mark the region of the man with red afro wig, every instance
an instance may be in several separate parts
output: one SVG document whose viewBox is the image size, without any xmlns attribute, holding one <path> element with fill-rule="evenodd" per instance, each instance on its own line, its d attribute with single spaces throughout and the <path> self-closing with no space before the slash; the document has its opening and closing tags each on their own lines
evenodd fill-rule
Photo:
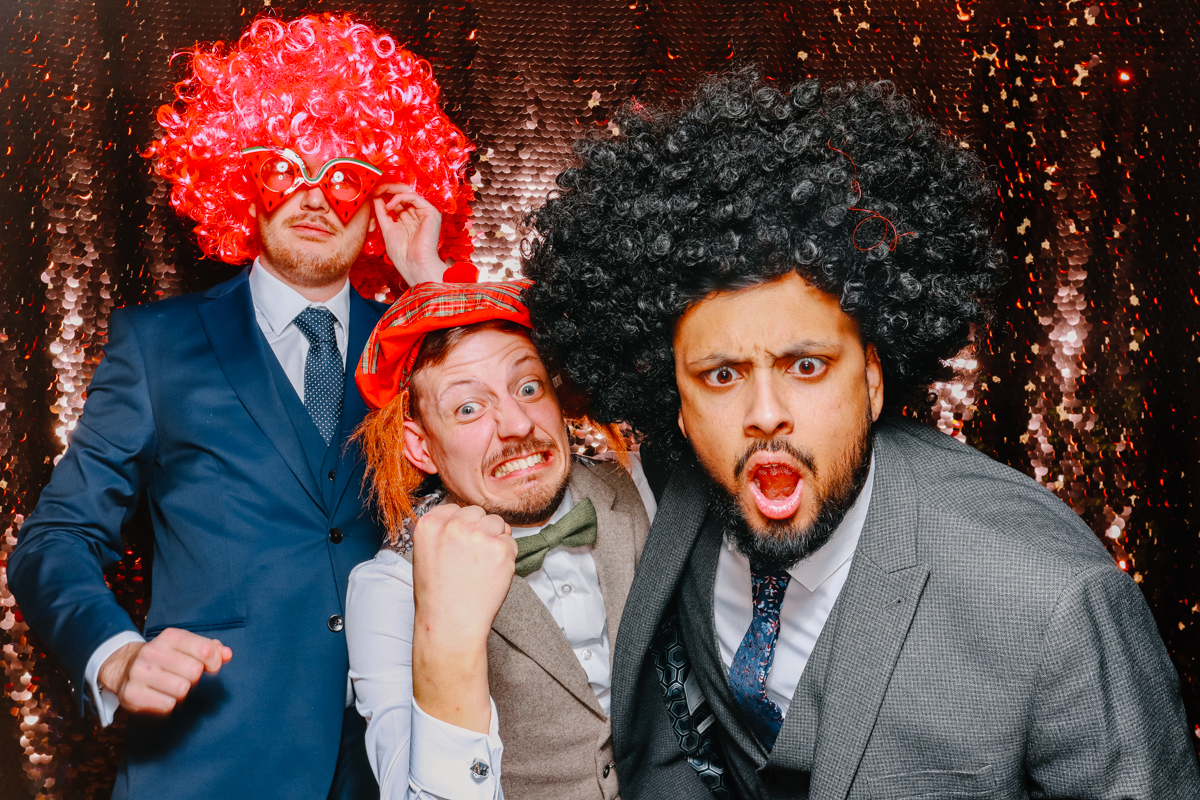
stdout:
<svg viewBox="0 0 1200 800">
<path fill-rule="evenodd" d="M 350 371 L 384 308 L 352 291 L 347 275 L 366 247 L 394 263 L 404 283 L 474 277 L 466 225 L 471 188 L 462 181 L 471 145 L 441 110 L 430 67 L 382 32 L 344 16 L 256 19 L 233 46 L 201 44 L 189 51 L 190 75 L 177 85 L 177 101 L 157 113 L 164 132 L 148 149 L 156 171 L 172 183 L 171 205 L 195 221 L 199 245 L 208 256 L 232 263 L 253 262 L 239 276 L 211 290 L 113 313 L 105 361 L 98 367 L 70 446 L 23 530 L 7 572 L 23 613 L 68 669 L 81 705 L 109 723 L 118 705 L 129 711 L 128 742 L 113 796 L 189 798 L 357 798 L 379 796 L 363 744 L 364 722 L 354 710 L 343 617 L 348 574 L 380 549 L 381 529 L 360 493 L 364 467 L 350 435 L 367 411 Z M 154 527 L 153 598 L 141 632 L 105 585 L 103 569 L 123 557 L 121 529 L 144 500 Z"/>
</svg>

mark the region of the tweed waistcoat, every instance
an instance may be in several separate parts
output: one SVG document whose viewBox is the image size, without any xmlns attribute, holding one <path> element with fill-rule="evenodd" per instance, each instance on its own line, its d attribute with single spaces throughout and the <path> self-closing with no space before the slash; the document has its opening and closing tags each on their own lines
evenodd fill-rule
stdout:
<svg viewBox="0 0 1200 800">
<path fill-rule="evenodd" d="M 552 615 L 524 578 L 515 576 L 508 596 L 494 622 L 488 642 L 489 687 L 498 711 L 500 736 L 504 744 L 501 783 L 506 797 L 522 800 L 612 800 L 619 794 L 609 721 L 600 706 L 584 670 Z M 620 465 L 608 462 L 592 465 L 574 464 L 569 485 L 575 503 L 590 497 L 597 513 L 597 539 L 592 552 L 603 595 L 610 643 L 615 643 L 625 601 L 649 526 L 648 518 L 635 485 Z"/>
</svg>

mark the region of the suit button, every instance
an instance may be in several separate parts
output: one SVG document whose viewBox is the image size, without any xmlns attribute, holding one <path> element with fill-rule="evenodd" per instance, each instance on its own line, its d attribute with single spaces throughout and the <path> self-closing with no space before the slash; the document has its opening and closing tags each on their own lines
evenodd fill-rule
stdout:
<svg viewBox="0 0 1200 800">
<path fill-rule="evenodd" d="M 329 530 L 329 539 L 332 543 L 337 544 L 343 540 L 343 533 L 339 528 L 335 527 Z"/>
<path fill-rule="evenodd" d="M 335 469 L 331 469 L 328 474 L 328 476 L 327 476 L 330 481 L 334 481 L 336 477 L 336 471 Z"/>
<path fill-rule="evenodd" d="M 602 771 L 602 777 L 607 778 L 614 765 L 610 763 L 610 764 L 605 765 Z"/>
<path fill-rule="evenodd" d="M 330 631 L 335 632 L 341 632 L 344 628 L 344 621 L 342 615 L 335 614 L 330 617 L 327 624 Z"/>
</svg>

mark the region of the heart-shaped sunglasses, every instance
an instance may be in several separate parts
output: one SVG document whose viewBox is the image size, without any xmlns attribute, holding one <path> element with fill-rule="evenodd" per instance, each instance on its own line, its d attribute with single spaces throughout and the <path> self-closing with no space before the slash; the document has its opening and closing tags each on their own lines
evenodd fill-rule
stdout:
<svg viewBox="0 0 1200 800">
<path fill-rule="evenodd" d="M 382 176 L 382 170 L 366 162 L 347 157 L 334 158 L 322 165 L 315 175 L 310 176 L 302 159 L 292 150 L 261 147 L 243 149 L 242 154 L 247 160 L 251 176 L 267 213 L 272 213 L 294 192 L 301 187 L 319 187 L 343 225 L 347 224 L 360 207 L 366 202 L 371 191 Z"/>
</svg>

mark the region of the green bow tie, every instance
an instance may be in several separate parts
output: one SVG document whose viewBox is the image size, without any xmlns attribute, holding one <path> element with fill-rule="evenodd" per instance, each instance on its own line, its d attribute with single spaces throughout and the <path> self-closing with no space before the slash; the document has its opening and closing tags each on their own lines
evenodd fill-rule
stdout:
<svg viewBox="0 0 1200 800">
<path fill-rule="evenodd" d="M 546 526 L 536 534 L 517 539 L 518 551 L 516 566 L 516 573 L 522 577 L 526 577 L 541 568 L 547 552 L 556 547 L 564 545 L 574 547 L 593 544 L 596 540 L 597 526 L 597 518 L 591 499 L 585 499 L 578 503 L 558 522 Z"/>
</svg>

